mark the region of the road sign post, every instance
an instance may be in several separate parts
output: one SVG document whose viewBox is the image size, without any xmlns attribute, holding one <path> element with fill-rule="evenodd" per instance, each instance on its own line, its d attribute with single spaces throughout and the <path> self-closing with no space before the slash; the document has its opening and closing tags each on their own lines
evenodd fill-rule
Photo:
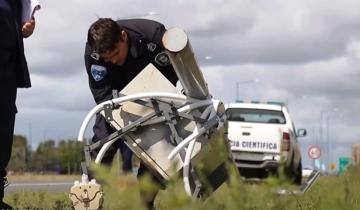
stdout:
<svg viewBox="0 0 360 210">
<path fill-rule="evenodd" d="M 351 163 L 351 158 L 349 157 L 340 157 L 339 160 L 339 175 L 345 174 L 344 173 L 345 171 L 347 166 Z"/>
<path fill-rule="evenodd" d="M 312 160 L 313 158 L 313 166 L 315 170 L 316 166 L 315 161 L 319 159 L 321 156 L 321 149 L 317 146 L 311 146 L 310 148 L 309 146 L 308 153 L 309 156 Z"/>
<path fill-rule="evenodd" d="M 321 155 L 321 149 L 317 146 L 311 146 L 308 151 L 308 153 L 311 159 L 319 159 Z"/>
</svg>

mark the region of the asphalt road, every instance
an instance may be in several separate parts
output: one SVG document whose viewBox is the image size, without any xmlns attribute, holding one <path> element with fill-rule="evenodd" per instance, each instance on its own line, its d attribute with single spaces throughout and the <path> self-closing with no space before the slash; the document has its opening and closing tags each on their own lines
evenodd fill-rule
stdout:
<svg viewBox="0 0 360 210">
<path fill-rule="evenodd" d="M 69 192 L 71 187 L 74 183 L 75 182 L 17 182 L 15 183 L 10 183 L 5 189 L 5 194 L 10 193 L 28 191 L 41 191 L 39 190 L 50 191 Z"/>
</svg>

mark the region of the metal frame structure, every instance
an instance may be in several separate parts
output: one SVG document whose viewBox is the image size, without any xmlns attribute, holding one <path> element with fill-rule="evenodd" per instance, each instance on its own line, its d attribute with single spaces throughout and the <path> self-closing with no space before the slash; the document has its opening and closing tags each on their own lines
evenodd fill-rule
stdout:
<svg viewBox="0 0 360 210">
<path fill-rule="evenodd" d="M 101 148 L 94 162 L 99 164 L 107 151 L 114 142 L 124 137 L 126 143 L 145 164 L 158 170 L 152 170 L 154 175 L 165 182 L 170 179 L 170 175 L 166 172 L 158 165 L 151 160 L 152 158 L 143 151 L 138 145 L 134 147 L 135 142 L 125 136 L 140 127 L 149 126 L 165 122 L 171 132 L 173 137 L 171 143 L 174 147 L 168 156 L 168 160 L 173 160 L 176 155 L 183 152 L 182 156 L 183 178 L 185 189 L 188 194 L 195 197 L 199 196 L 201 186 L 200 182 L 196 177 L 194 170 L 190 163 L 193 153 L 196 141 L 201 136 L 205 136 L 209 137 L 217 128 L 222 128 L 226 118 L 225 112 L 219 113 L 217 108 L 222 105 L 220 101 L 211 99 L 203 100 L 199 100 L 188 98 L 183 95 L 168 93 L 155 93 L 137 94 L 121 97 L 101 103 L 92 109 L 86 117 L 82 124 L 77 141 L 84 141 L 85 145 L 84 147 L 86 167 L 90 166 L 91 160 L 90 151 Z M 122 103 L 131 101 L 143 106 L 151 107 L 154 111 L 123 127 L 106 138 L 94 143 L 88 142 L 84 137 L 85 131 L 92 118 L 98 113 L 104 112 L 105 119 L 110 123 L 114 121 L 111 114 L 113 110 L 120 109 Z M 192 133 L 184 138 L 181 137 L 175 126 L 180 118 L 189 121 L 196 122 L 196 127 Z M 165 101 L 169 99 L 182 102 L 180 106 L 176 107 L 173 102 Z M 195 110 L 200 112 L 200 116 L 195 116 L 189 113 Z M 191 183 L 190 179 L 194 179 L 195 188 L 191 189 Z M 206 140 L 211 140 L 211 137 Z"/>
</svg>

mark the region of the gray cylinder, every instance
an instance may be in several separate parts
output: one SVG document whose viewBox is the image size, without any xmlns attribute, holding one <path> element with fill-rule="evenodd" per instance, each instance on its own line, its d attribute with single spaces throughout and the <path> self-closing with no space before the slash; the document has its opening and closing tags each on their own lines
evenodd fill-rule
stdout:
<svg viewBox="0 0 360 210">
<path fill-rule="evenodd" d="M 173 28 L 166 31 L 162 39 L 163 44 L 165 48 L 173 66 L 180 81 L 185 91 L 186 95 L 193 98 L 202 99 L 211 98 L 205 80 L 201 71 L 198 66 L 190 43 L 186 34 L 182 29 L 178 28 Z"/>
</svg>

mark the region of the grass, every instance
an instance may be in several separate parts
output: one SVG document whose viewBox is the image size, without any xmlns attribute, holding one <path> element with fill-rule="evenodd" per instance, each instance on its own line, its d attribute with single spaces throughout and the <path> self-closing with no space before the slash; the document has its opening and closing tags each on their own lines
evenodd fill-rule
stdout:
<svg viewBox="0 0 360 210">
<path fill-rule="evenodd" d="M 204 201 L 190 198 L 185 194 L 181 181 L 177 180 L 171 181 L 168 185 L 167 189 L 160 191 L 156 199 L 155 204 L 157 210 L 245 210 L 355 210 L 360 210 L 360 167 L 349 167 L 345 175 L 338 177 L 321 177 L 305 195 L 285 195 L 279 196 L 273 192 L 280 184 L 287 187 L 294 187 L 286 184 L 282 178 L 270 178 L 260 184 L 247 184 L 232 177 L 229 186 L 224 185 L 219 189 L 213 193 L 211 197 Z M 97 169 L 97 177 L 103 183 L 105 200 L 104 209 L 109 209 L 113 210 L 122 209 L 134 209 L 139 210 L 146 209 L 139 192 L 142 191 L 143 195 L 150 194 L 155 188 L 148 177 L 139 183 L 132 175 L 118 176 L 115 169 L 106 170 L 104 169 Z M 22 192 L 7 195 L 5 200 L 16 208 L 23 209 L 43 209 L 56 210 L 71 209 L 71 204 L 68 198 L 68 193 L 32 192 Z"/>
<path fill-rule="evenodd" d="M 5 201 L 16 209 L 39 210 L 63 210 L 72 209 L 72 205 L 69 201 L 67 193 L 57 193 L 42 191 L 35 192 L 27 192 L 13 193 L 5 197 Z"/>
</svg>

